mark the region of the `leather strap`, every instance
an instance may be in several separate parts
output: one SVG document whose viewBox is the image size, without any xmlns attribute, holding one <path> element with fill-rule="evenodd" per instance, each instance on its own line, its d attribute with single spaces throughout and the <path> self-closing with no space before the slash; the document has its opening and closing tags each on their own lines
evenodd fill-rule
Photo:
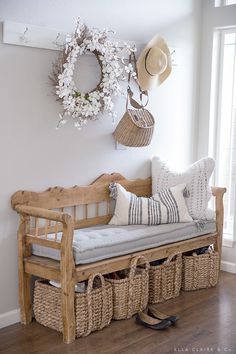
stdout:
<svg viewBox="0 0 236 354">
<path fill-rule="evenodd" d="M 128 103 L 130 103 L 132 107 L 136 108 L 137 109 L 142 109 L 147 106 L 149 100 L 148 93 L 147 91 L 142 90 L 140 86 L 137 81 L 137 83 L 139 88 L 140 96 L 140 98 L 141 104 L 140 104 L 135 100 L 133 98 L 134 93 L 133 92 L 131 89 L 130 84 L 131 78 L 131 74 L 129 71 L 128 78 L 127 94 L 126 105 L 126 111 L 128 108 Z M 129 56 L 129 64 L 132 64 L 132 59 L 133 57 L 134 67 L 134 68 L 137 74 L 137 67 L 135 54 L 133 51 Z M 147 98 L 147 100 L 145 104 L 143 104 L 143 96 L 144 94 Z"/>
</svg>

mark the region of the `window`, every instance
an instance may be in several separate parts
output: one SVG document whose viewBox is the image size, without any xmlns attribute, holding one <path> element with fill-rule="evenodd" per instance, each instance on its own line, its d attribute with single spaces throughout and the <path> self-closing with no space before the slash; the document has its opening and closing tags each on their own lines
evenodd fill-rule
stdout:
<svg viewBox="0 0 236 354">
<path fill-rule="evenodd" d="M 236 4 L 236 0 L 225 0 L 225 4 L 223 5 L 231 5 Z"/>
<path fill-rule="evenodd" d="M 215 0 L 215 7 L 223 6 L 232 5 L 236 4 L 236 0 Z"/>
<path fill-rule="evenodd" d="M 236 138 L 236 29 L 224 30 L 225 29 L 216 31 L 215 36 L 213 66 L 215 69 L 215 75 L 213 75 L 212 88 L 215 93 L 211 100 L 211 114 L 209 148 L 211 155 L 215 156 L 217 162 L 215 176 L 215 184 L 227 187 L 227 193 L 225 197 L 225 210 L 224 237 L 229 239 L 234 240 L 234 224 L 236 225 Z"/>
</svg>

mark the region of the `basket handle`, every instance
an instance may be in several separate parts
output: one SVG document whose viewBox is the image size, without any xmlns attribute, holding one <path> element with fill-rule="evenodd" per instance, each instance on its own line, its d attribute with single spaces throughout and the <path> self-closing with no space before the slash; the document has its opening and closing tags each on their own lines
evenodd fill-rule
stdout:
<svg viewBox="0 0 236 354">
<path fill-rule="evenodd" d="M 101 273 L 95 273 L 97 274 L 93 274 L 89 276 L 88 284 L 87 289 L 87 294 L 91 293 L 92 289 L 93 289 L 94 281 L 96 277 L 100 277 L 99 278 L 101 282 L 101 286 L 102 288 L 105 287 L 105 282 L 104 278 Z"/>
<path fill-rule="evenodd" d="M 86 333 L 83 335 L 86 336 L 91 333 L 93 324 L 92 315 L 92 307 L 91 292 L 93 288 L 95 278 L 98 277 L 100 278 L 102 291 L 104 290 L 105 286 L 105 282 L 104 278 L 101 273 L 97 273 L 89 276 L 88 284 L 87 289 L 87 297 L 88 315 L 88 327 Z M 104 309 L 105 303 L 104 294 L 103 292 L 102 301 L 102 322 L 104 325 L 104 319 L 105 321 L 104 314 Z"/>
<path fill-rule="evenodd" d="M 148 272 L 150 267 L 150 265 L 147 259 L 143 256 L 137 256 L 132 259 L 130 264 L 129 279 L 129 288 L 128 292 L 129 296 L 128 301 L 128 312 L 127 316 L 129 319 L 132 315 L 132 307 L 133 289 L 133 284 L 135 273 L 137 266 L 137 264 L 140 259 L 144 260 L 145 266 L 145 271 Z"/>
<path fill-rule="evenodd" d="M 145 271 L 148 271 L 150 267 L 150 265 L 147 259 L 143 256 L 138 256 L 134 257 L 131 261 L 130 266 L 129 278 L 132 279 L 134 278 L 136 269 L 137 268 L 137 264 L 140 259 L 142 259 L 144 261 L 145 265 Z"/>
<path fill-rule="evenodd" d="M 182 273 L 182 263 L 181 261 L 182 253 L 178 252 L 175 252 L 171 254 L 163 264 L 164 265 L 169 265 L 172 260 L 176 255 L 177 258 L 177 268 L 175 265 L 175 277 Z M 168 300 L 170 297 L 169 293 L 168 295 L 168 289 L 166 285 L 165 287 L 163 287 L 162 295 L 164 300 Z M 162 275 L 162 280 L 164 284 L 167 284 L 168 275 L 167 275 L 165 271 L 164 271 Z M 174 293 L 176 292 L 178 284 L 175 278 L 174 285 Z M 180 261 L 181 266 L 179 268 L 178 265 L 178 261 Z"/>
<path fill-rule="evenodd" d="M 166 264 L 164 265 L 168 264 L 172 261 L 175 256 L 177 256 L 177 258 L 180 258 L 182 254 L 179 252 L 175 252 L 171 254 L 170 254 L 166 260 L 165 260 L 163 264 Z"/>
</svg>

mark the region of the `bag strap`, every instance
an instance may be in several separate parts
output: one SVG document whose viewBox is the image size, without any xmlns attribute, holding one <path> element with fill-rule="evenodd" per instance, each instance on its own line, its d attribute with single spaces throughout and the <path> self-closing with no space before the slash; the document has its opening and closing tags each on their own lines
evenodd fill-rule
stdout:
<svg viewBox="0 0 236 354">
<path fill-rule="evenodd" d="M 144 94 L 146 97 L 146 101 L 145 105 L 141 104 L 143 105 L 141 106 L 146 107 L 149 101 L 149 97 L 148 92 L 147 90 L 142 90 L 141 86 L 139 84 L 138 80 L 136 81 L 137 83 L 139 88 L 140 96 L 140 100 L 142 104 L 143 97 Z M 136 73 L 138 76 L 137 64 L 136 55 L 135 57 L 135 52 L 132 52 L 133 57 L 134 67 Z"/>
<path fill-rule="evenodd" d="M 128 86 L 127 91 L 126 108 L 127 111 L 128 107 L 129 102 L 131 106 L 137 109 L 143 109 L 144 107 L 144 106 L 139 104 L 136 100 L 133 99 L 133 95 L 134 95 L 132 90 L 131 90 L 130 86 Z"/>
<path fill-rule="evenodd" d="M 132 107 L 136 108 L 137 109 L 142 109 L 148 105 L 149 99 L 148 92 L 141 89 L 140 85 L 139 84 L 137 80 L 137 82 L 139 89 L 140 94 L 140 98 L 141 104 L 140 104 L 135 100 L 133 98 L 133 90 L 132 92 L 130 85 L 131 77 L 131 73 L 129 70 L 128 77 L 127 95 L 126 102 L 126 111 L 128 108 L 128 103 L 130 103 Z M 133 59 L 135 72 L 137 73 L 137 66 L 135 54 L 133 51 L 129 56 L 129 64 L 132 64 L 132 57 Z M 144 94 L 147 98 L 145 105 L 143 103 L 143 96 Z"/>
</svg>

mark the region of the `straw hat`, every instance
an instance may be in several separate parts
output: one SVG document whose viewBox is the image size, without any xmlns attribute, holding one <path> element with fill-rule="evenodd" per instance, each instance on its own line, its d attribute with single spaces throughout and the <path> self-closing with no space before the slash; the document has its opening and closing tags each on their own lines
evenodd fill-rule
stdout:
<svg viewBox="0 0 236 354">
<path fill-rule="evenodd" d="M 158 86 L 168 77 L 171 72 L 171 56 L 170 51 L 164 39 L 160 36 L 156 35 L 146 46 L 141 53 L 137 61 L 137 65 L 138 79 L 140 86 L 143 90 L 151 90 Z"/>
</svg>

